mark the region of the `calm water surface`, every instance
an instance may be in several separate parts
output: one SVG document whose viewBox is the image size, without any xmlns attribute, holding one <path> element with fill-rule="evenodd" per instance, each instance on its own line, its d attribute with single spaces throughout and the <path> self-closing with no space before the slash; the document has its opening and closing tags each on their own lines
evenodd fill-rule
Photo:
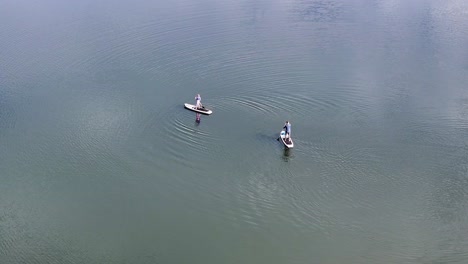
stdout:
<svg viewBox="0 0 468 264">
<path fill-rule="evenodd" d="M 463 0 L 234 0 L 116 1 L 0 0 L 0 263 L 391 263 L 468 263 L 468 2 Z M 203 116 L 197 125 L 195 113 L 183 109 L 184 102 L 192 102 L 196 92 L 201 94 L 205 105 L 213 109 L 213 116 Z M 276 138 L 285 120 L 291 120 L 296 148 L 285 152 Z"/>
</svg>

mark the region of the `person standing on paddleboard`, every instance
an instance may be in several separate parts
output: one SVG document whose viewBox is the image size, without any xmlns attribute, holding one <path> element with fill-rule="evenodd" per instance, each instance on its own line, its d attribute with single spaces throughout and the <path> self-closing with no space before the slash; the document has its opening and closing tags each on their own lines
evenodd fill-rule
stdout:
<svg viewBox="0 0 468 264">
<path fill-rule="evenodd" d="M 283 128 L 285 131 L 285 136 L 286 138 L 290 138 L 291 130 L 291 125 L 288 120 L 287 122 L 286 120 L 286 122 Z"/>
<path fill-rule="evenodd" d="M 202 106 L 201 102 L 201 98 L 200 94 L 196 94 L 198 95 L 195 97 L 196 103 L 195 109 L 196 107 L 196 109 L 200 109 Z"/>
</svg>

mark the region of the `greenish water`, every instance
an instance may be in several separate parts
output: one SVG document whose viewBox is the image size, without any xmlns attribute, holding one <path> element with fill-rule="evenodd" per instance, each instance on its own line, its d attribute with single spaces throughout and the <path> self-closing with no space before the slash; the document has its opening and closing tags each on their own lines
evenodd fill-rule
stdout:
<svg viewBox="0 0 468 264">
<path fill-rule="evenodd" d="M 468 3 L 462 0 L 380 0 L 282 0 L 116 1 L 0 0 L 0 263 L 424 263 L 468 263 Z M 202 95 L 203 103 L 215 112 L 210 116 L 203 116 L 197 125 L 195 113 L 183 109 L 184 102 L 193 103 L 196 92 Z M 291 120 L 295 149 L 286 152 L 276 139 L 285 120 Z"/>
</svg>

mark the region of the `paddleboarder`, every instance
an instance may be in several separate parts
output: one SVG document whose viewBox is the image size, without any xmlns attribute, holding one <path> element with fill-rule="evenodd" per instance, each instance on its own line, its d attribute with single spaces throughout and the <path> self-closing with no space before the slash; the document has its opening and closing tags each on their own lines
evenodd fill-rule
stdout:
<svg viewBox="0 0 468 264">
<path fill-rule="evenodd" d="M 286 141 L 288 141 L 290 137 L 291 131 L 291 125 L 288 120 L 287 122 L 286 120 L 286 122 L 283 128 L 285 131 L 285 137 Z"/>
<path fill-rule="evenodd" d="M 195 108 L 198 109 L 202 108 L 201 99 L 201 98 L 200 94 L 197 94 L 196 98 L 195 96 L 196 103 Z"/>
</svg>

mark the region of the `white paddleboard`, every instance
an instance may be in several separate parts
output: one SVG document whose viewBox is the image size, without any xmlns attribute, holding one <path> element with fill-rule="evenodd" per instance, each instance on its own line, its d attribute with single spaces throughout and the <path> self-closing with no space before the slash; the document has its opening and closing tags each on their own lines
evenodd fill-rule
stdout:
<svg viewBox="0 0 468 264">
<path fill-rule="evenodd" d="M 286 132 L 283 130 L 281 130 L 280 135 L 281 141 L 286 148 L 293 148 L 294 146 L 294 144 L 291 138 L 288 138 L 288 141 L 286 141 Z"/>
<path fill-rule="evenodd" d="M 196 109 L 195 105 L 190 104 L 186 103 L 184 105 L 186 109 L 199 113 L 208 115 L 212 114 L 212 110 L 207 109 L 203 107 L 204 108 L 198 109 Z"/>
</svg>

